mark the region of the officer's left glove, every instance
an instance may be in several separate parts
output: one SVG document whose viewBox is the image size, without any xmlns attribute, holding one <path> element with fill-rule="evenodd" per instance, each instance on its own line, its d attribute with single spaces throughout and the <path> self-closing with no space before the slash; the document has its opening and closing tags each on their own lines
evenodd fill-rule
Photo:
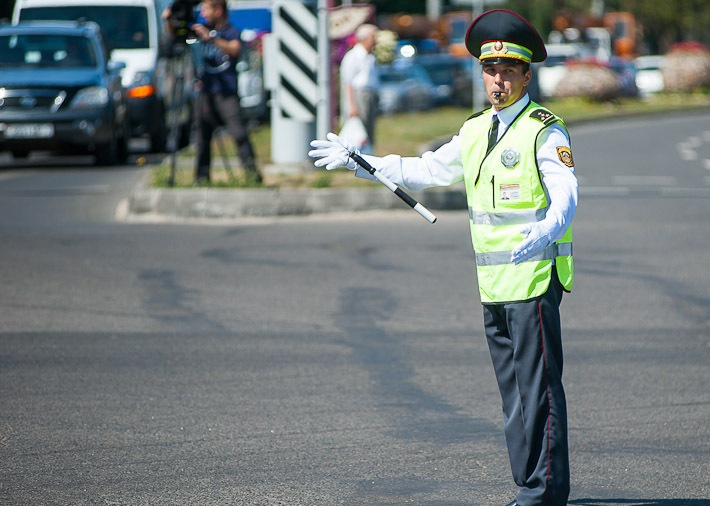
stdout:
<svg viewBox="0 0 710 506">
<path fill-rule="evenodd" d="M 360 154 L 359 150 L 349 144 L 346 140 L 331 132 L 327 134 L 327 140 L 314 140 L 309 144 L 316 149 L 309 151 L 308 155 L 312 158 L 318 158 L 313 164 L 317 167 L 321 167 L 325 166 L 327 170 L 332 170 L 336 168 L 343 167 L 352 170 L 357 170 L 357 164 L 350 157 L 350 153 Z"/>
<path fill-rule="evenodd" d="M 516 265 L 526 260 L 543 251 L 552 241 L 552 232 L 543 220 L 542 222 L 533 223 L 527 224 L 521 227 L 520 231 L 525 237 L 515 248 L 512 252 L 511 257 L 511 261 Z"/>
</svg>

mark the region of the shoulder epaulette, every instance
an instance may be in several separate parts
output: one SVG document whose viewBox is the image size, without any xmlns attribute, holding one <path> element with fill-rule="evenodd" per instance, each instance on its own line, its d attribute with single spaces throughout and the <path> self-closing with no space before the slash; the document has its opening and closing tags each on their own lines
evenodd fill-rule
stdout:
<svg viewBox="0 0 710 506">
<path fill-rule="evenodd" d="M 536 109 L 530 113 L 530 117 L 542 122 L 545 124 L 548 124 L 556 120 L 555 115 L 549 111 L 545 109 L 539 108 L 541 109 Z"/>
</svg>

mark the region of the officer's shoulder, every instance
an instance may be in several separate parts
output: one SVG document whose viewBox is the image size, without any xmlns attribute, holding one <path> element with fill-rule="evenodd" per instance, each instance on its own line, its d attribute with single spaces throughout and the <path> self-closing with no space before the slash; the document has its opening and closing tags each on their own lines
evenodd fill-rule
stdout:
<svg viewBox="0 0 710 506">
<path fill-rule="evenodd" d="M 547 109 L 536 104 L 536 107 L 533 107 L 531 113 L 530 111 L 529 117 L 533 119 L 541 122 L 546 125 L 554 122 L 558 119 L 556 115 Z"/>
<path fill-rule="evenodd" d="M 492 108 L 486 108 L 486 109 L 476 112 L 469 116 L 466 120 L 467 121 L 473 119 L 482 115 L 489 111 Z"/>
</svg>

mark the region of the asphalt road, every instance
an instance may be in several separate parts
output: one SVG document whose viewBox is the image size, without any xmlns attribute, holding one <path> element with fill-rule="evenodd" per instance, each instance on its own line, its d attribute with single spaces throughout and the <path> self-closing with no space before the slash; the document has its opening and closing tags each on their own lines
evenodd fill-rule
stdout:
<svg viewBox="0 0 710 506">
<path fill-rule="evenodd" d="M 507 462 L 499 400 L 483 332 L 465 211 L 438 212 L 439 221 L 431 226 L 410 210 L 299 218 L 247 219 L 217 225 L 115 223 L 114 209 L 146 169 L 134 166 L 103 170 L 71 162 L 30 161 L 17 169 L 0 160 L 0 505 L 400 505 L 449 506 L 506 504 L 516 495 Z M 710 115 L 621 121 L 574 127 L 573 149 L 583 193 L 575 223 L 576 288 L 562 304 L 572 468 L 572 505 L 706 506 L 710 504 L 710 256 Z"/>
</svg>

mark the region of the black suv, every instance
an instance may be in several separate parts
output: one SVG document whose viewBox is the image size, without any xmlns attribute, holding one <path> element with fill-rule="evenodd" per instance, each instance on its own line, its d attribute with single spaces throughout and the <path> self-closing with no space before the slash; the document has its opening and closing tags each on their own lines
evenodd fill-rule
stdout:
<svg viewBox="0 0 710 506">
<path fill-rule="evenodd" d="M 35 2 L 28 0 L 22 2 L 18 0 L 14 17 L 16 22 L 44 20 L 61 20 L 70 21 L 80 19 L 90 20 L 98 23 L 112 59 L 124 62 L 126 67 L 122 74 L 123 85 L 126 91 L 129 121 L 132 137 L 148 137 L 150 152 L 164 152 L 175 145 L 179 148 L 189 145 L 193 120 L 194 68 L 191 52 L 185 43 L 174 47 L 166 40 L 165 28 L 161 19 L 163 9 L 176 3 L 172 0 L 61 0 L 55 3 L 44 1 Z M 183 3 L 194 4 L 199 3 L 191 0 Z"/>
<path fill-rule="evenodd" d="M 0 115 L 0 151 L 11 151 L 14 157 L 26 157 L 33 150 L 51 150 L 63 154 L 86 153 L 94 154 L 98 165 L 112 165 L 126 160 L 128 155 L 128 140 L 130 136 L 125 94 L 121 84 L 120 72 L 126 65 L 111 61 L 98 25 L 92 22 L 54 22 L 44 21 L 0 26 Z"/>
</svg>

